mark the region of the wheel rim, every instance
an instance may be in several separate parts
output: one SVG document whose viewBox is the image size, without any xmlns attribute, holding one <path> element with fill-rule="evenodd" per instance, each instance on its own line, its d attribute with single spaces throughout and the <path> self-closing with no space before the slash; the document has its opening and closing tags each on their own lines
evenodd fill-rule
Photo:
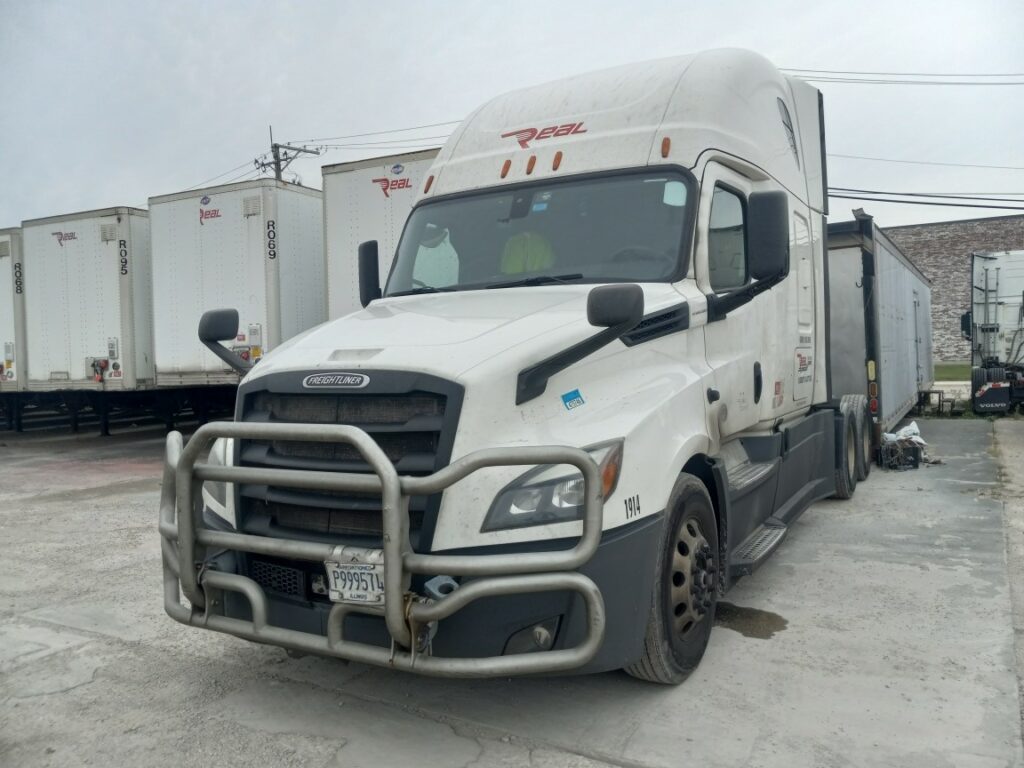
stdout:
<svg viewBox="0 0 1024 768">
<path fill-rule="evenodd" d="M 852 427 L 848 433 L 847 444 L 847 453 L 848 469 L 851 477 L 854 476 L 856 468 L 856 443 Z"/>
<path fill-rule="evenodd" d="M 672 562 L 670 601 L 675 632 L 678 637 L 685 638 L 703 621 L 712 605 L 715 567 L 714 554 L 704 535 L 696 518 L 687 518 L 680 526 L 677 532 Z"/>
</svg>

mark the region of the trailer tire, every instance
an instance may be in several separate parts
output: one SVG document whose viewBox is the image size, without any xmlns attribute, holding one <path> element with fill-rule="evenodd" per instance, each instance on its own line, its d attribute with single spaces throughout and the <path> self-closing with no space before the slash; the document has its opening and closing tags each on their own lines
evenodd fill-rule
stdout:
<svg viewBox="0 0 1024 768">
<path fill-rule="evenodd" d="M 856 480 L 860 483 L 868 478 L 873 460 L 872 422 L 867 397 L 863 395 L 844 395 L 841 400 L 841 407 L 853 416 L 857 444 L 856 469 Z"/>
<path fill-rule="evenodd" d="M 984 385 L 987 381 L 987 373 L 985 369 L 978 367 L 973 367 L 971 373 L 971 399 L 973 400 L 974 396 Z"/>
<path fill-rule="evenodd" d="M 851 498 L 855 491 L 857 480 L 857 463 L 858 443 L 855 422 L 857 417 L 847 409 L 841 406 L 838 423 L 841 442 L 837 440 L 836 452 L 835 491 L 831 498 L 845 500 Z"/>
<path fill-rule="evenodd" d="M 697 667 L 706 650 L 713 624 L 718 593 L 720 565 L 718 555 L 717 523 L 711 499 L 703 482 L 693 475 L 682 473 L 677 480 L 668 503 L 666 532 L 657 561 L 656 577 L 641 658 L 624 669 L 631 676 L 651 682 L 669 685 L 679 685 Z"/>
</svg>

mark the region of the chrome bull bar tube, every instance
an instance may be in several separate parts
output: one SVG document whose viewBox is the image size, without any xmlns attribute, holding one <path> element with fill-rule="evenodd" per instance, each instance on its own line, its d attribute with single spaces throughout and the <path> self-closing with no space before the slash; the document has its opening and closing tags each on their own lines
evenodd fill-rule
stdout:
<svg viewBox="0 0 1024 768">
<path fill-rule="evenodd" d="M 574 571 L 594 555 L 600 542 L 603 510 L 600 471 L 591 457 L 581 449 L 559 446 L 492 448 L 471 453 L 428 477 L 399 477 L 392 463 L 368 434 L 358 428 L 342 425 L 220 423 L 202 425 L 184 447 L 181 433 L 172 432 L 167 439 L 159 524 L 164 576 L 165 609 L 176 621 L 294 649 L 443 676 L 478 676 L 562 671 L 579 667 L 594 657 L 604 637 L 605 620 L 603 599 L 594 581 Z M 208 480 L 322 490 L 381 494 L 382 503 L 384 607 L 337 603 L 330 608 L 327 637 L 268 624 L 268 601 L 261 585 L 248 577 L 202 568 L 206 549 L 213 548 L 321 562 L 331 559 L 337 548 L 330 544 L 282 539 L 208 529 L 202 523 L 201 482 Z M 572 548 L 558 551 L 502 555 L 436 555 L 413 553 L 409 539 L 408 498 L 437 493 L 484 467 L 567 463 L 581 470 L 584 482 L 583 534 Z M 581 595 L 588 615 L 585 639 L 573 648 L 485 658 L 440 658 L 423 652 L 419 631 L 481 598 L 558 590 L 573 591 Z M 202 452 L 215 438 L 227 438 L 346 443 L 355 447 L 375 474 L 221 466 L 197 463 Z M 354 613 L 382 616 L 393 642 L 390 649 L 344 639 L 342 629 L 344 618 Z M 435 575 L 440 573 L 477 577 L 437 601 L 426 600 L 409 592 L 412 574 Z M 209 595 L 221 590 L 241 594 L 251 606 L 251 621 L 220 615 Z M 182 592 L 191 606 L 181 604 Z"/>
</svg>

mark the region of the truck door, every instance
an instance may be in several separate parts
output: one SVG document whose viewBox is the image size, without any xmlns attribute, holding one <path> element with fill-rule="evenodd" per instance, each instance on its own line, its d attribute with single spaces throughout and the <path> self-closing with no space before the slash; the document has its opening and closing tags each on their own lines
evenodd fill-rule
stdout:
<svg viewBox="0 0 1024 768">
<path fill-rule="evenodd" d="M 726 318 L 710 322 L 704 327 L 706 356 L 710 370 L 708 418 L 710 433 L 725 441 L 732 435 L 751 427 L 758 422 L 758 401 L 765 394 L 760 330 L 768 319 L 762 309 L 763 301 L 759 298 L 731 312 Z M 698 286 L 705 294 L 725 293 L 743 286 L 749 279 L 747 238 L 746 201 L 751 189 L 751 180 L 717 163 L 708 163 L 703 176 L 697 226 L 695 274 Z"/>
</svg>

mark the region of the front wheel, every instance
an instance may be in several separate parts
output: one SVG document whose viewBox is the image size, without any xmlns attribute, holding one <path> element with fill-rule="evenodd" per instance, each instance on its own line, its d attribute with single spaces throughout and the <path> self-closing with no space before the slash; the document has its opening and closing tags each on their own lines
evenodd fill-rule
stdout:
<svg viewBox="0 0 1024 768">
<path fill-rule="evenodd" d="M 717 523 L 710 497 L 703 483 L 691 474 L 681 474 L 674 487 L 667 508 L 668 520 L 665 539 L 657 563 L 657 577 L 644 642 L 644 653 L 638 661 L 624 670 L 634 677 L 663 684 L 679 684 L 696 668 L 705 652 L 714 620 L 719 579 Z"/>
</svg>

